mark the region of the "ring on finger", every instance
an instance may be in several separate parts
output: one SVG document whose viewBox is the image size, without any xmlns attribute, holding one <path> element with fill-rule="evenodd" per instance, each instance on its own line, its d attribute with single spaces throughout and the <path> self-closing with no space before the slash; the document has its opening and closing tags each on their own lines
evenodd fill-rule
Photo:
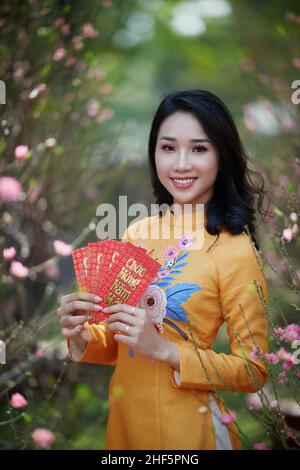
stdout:
<svg viewBox="0 0 300 470">
<path fill-rule="evenodd" d="M 136 306 L 133 306 L 130 311 L 130 314 L 133 315 L 134 315 L 135 307 Z"/>
<path fill-rule="evenodd" d="M 125 334 L 128 334 L 129 329 L 129 325 L 127 325 L 125 330 Z"/>
</svg>

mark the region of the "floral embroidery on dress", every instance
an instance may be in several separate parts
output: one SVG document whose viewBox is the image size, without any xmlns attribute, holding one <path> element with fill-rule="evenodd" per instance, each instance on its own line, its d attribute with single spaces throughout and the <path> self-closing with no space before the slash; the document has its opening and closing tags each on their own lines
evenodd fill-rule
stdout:
<svg viewBox="0 0 300 470">
<path fill-rule="evenodd" d="M 175 280 L 177 275 L 183 272 L 181 268 L 189 264 L 186 259 L 191 253 L 186 251 L 192 246 L 192 237 L 188 235 L 184 235 L 179 241 L 177 247 L 173 246 L 168 246 L 163 255 L 165 259 L 164 266 L 161 267 L 153 281 L 147 288 L 139 302 L 138 307 L 144 309 L 149 315 L 156 326 L 158 326 L 159 330 L 163 332 L 163 322 L 176 330 L 186 340 L 188 339 L 187 335 L 178 325 L 174 324 L 172 320 L 188 323 L 187 314 L 181 304 L 187 300 L 193 294 L 202 288 L 196 284 L 186 283 L 178 283 L 169 288 L 170 284 Z M 129 349 L 129 357 L 133 357 L 133 350 Z"/>
</svg>

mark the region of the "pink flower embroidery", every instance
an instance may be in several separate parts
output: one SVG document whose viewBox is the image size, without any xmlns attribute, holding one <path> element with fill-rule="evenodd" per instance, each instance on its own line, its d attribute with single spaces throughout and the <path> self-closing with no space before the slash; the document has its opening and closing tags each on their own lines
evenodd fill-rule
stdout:
<svg viewBox="0 0 300 470">
<path fill-rule="evenodd" d="M 166 308 L 167 300 L 166 296 L 165 291 L 156 285 L 150 285 L 145 292 L 139 302 L 139 307 L 145 310 L 150 317 L 154 323 L 161 323 L 166 315 Z"/>
<path fill-rule="evenodd" d="M 172 246 L 168 247 L 165 251 L 163 256 L 165 256 L 163 257 L 167 259 L 171 259 L 173 258 L 177 255 L 178 251 L 176 247 L 173 247 Z"/>
<path fill-rule="evenodd" d="M 181 250 L 187 250 L 191 247 L 192 243 L 193 242 L 191 237 L 186 235 L 187 236 L 184 236 L 179 240 L 178 245 Z"/>
</svg>

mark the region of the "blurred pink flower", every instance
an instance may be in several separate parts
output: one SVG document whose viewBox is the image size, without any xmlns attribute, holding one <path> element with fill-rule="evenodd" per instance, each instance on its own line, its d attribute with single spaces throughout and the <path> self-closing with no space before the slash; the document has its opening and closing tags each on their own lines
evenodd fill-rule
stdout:
<svg viewBox="0 0 300 470">
<path fill-rule="evenodd" d="M 277 379 L 280 384 L 285 384 L 287 380 L 286 373 L 286 371 L 284 370 L 282 371 L 278 374 Z"/>
<path fill-rule="evenodd" d="M 29 149 L 28 146 L 24 145 L 20 145 L 15 148 L 15 157 L 20 160 L 24 160 L 25 159 Z"/>
<path fill-rule="evenodd" d="M 284 341 L 288 341 L 292 342 L 292 341 L 300 339 L 300 325 L 294 324 L 290 324 L 285 328 L 276 329 L 276 331 L 279 330 L 277 336 L 279 336 L 280 340 Z"/>
<path fill-rule="evenodd" d="M 286 362 L 292 361 L 292 354 L 287 351 L 282 347 L 277 351 L 277 353 L 276 354 L 279 359 L 283 361 L 288 361 Z"/>
<path fill-rule="evenodd" d="M 35 443 L 39 446 L 43 448 L 48 448 L 53 444 L 55 440 L 55 436 L 51 430 L 44 428 L 36 428 L 32 433 L 32 437 Z"/>
<path fill-rule="evenodd" d="M 41 358 L 45 356 L 45 354 L 43 350 L 44 349 L 38 348 L 35 353 L 35 355 L 37 358 Z"/>
<path fill-rule="evenodd" d="M 35 203 L 41 191 L 41 186 L 37 183 L 34 187 L 30 188 L 27 194 L 27 198 L 30 204 L 31 204 Z"/>
<path fill-rule="evenodd" d="M 265 356 L 266 359 L 273 364 L 277 364 L 279 361 L 279 359 L 276 354 L 272 353 L 266 353 Z"/>
<path fill-rule="evenodd" d="M 300 69 L 300 58 L 294 58 L 293 61 L 293 65 L 296 67 L 294 68 Z"/>
<path fill-rule="evenodd" d="M 10 399 L 10 405 L 14 408 L 18 409 L 22 408 L 28 404 L 28 402 L 24 397 L 24 396 L 19 393 L 13 393 Z"/>
<path fill-rule="evenodd" d="M 294 12 L 289 12 L 291 11 L 287 12 L 285 16 L 287 20 L 293 23 L 300 25 L 300 16 L 295 14 Z"/>
<path fill-rule="evenodd" d="M 102 0 L 101 5 L 104 8 L 109 8 L 113 6 L 113 4 L 111 0 Z"/>
<path fill-rule="evenodd" d="M 73 45 L 74 43 L 74 48 L 77 50 L 81 50 L 84 46 L 82 41 L 82 37 L 80 36 L 74 36 L 72 39 Z"/>
<path fill-rule="evenodd" d="M 89 117 L 95 117 L 99 111 L 100 107 L 100 105 L 99 101 L 95 99 L 92 99 L 88 101 L 87 106 L 87 113 Z"/>
<path fill-rule="evenodd" d="M 63 47 L 59 47 L 61 48 L 56 49 L 53 56 L 53 60 L 55 61 L 59 61 L 63 59 L 66 55 L 66 51 Z"/>
<path fill-rule="evenodd" d="M 28 277 L 29 273 L 29 269 L 20 262 L 16 261 L 12 261 L 10 269 L 11 274 L 17 278 L 22 279 Z"/>
<path fill-rule="evenodd" d="M 46 263 L 43 269 L 43 272 L 47 278 L 52 279 L 54 279 L 58 277 L 60 273 L 59 268 L 56 262 L 52 261 L 47 263 Z"/>
<path fill-rule="evenodd" d="M 252 393 L 247 395 L 246 401 L 249 409 L 260 410 L 262 407 L 262 403 L 258 393 Z"/>
<path fill-rule="evenodd" d="M 54 28 L 59 28 L 65 23 L 65 19 L 64 17 L 60 17 L 56 19 L 53 24 Z"/>
<path fill-rule="evenodd" d="M 111 119 L 114 115 L 114 111 L 110 108 L 105 108 L 99 113 L 97 117 L 97 121 L 100 122 L 105 121 Z"/>
<path fill-rule="evenodd" d="M 4 177 L 0 177 L 0 199 L 4 201 L 5 202 L 10 203 L 18 201 L 20 197 L 21 191 L 21 186 L 20 184 L 15 178 L 7 176 L 2 176 Z"/>
<path fill-rule="evenodd" d="M 112 85 L 108 84 L 105 84 L 101 86 L 99 90 L 101 94 L 107 94 L 111 93 L 113 89 Z"/>
<path fill-rule="evenodd" d="M 71 244 L 68 244 L 60 240 L 55 240 L 53 243 L 55 252 L 59 255 L 62 256 L 68 256 L 71 254 L 72 250 L 73 249 Z"/>
<path fill-rule="evenodd" d="M 62 26 L 61 29 L 62 32 L 65 37 L 67 35 L 70 34 L 70 24 L 66 24 Z"/>
<path fill-rule="evenodd" d="M 10 260 L 14 258 L 16 254 L 16 250 L 13 246 L 5 249 L 3 249 L 3 255 L 4 259 L 9 260 Z"/>
<path fill-rule="evenodd" d="M 83 35 L 87 38 L 94 38 L 98 36 L 98 31 L 96 31 L 91 23 L 85 23 L 83 26 Z"/>
<path fill-rule="evenodd" d="M 262 443 L 256 443 L 253 445 L 253 449 L 258 450 L 270 450 L 270 449 L 266 444 Z"/>
<path fill-rule="evenodd" d="M 293 237 L 293 233 L 291 228 L 287 228 L 283 230 L 281 239 L 284 240 L 288 241 L 289 242 L 291 241 Z"/>
<path fill-rule="evenodd" d="M 236 412 L 234 411 L 230 411 L 229 413 L 223 414 L 219 418 L 222 424 L 230 424 L 234 422 L 235 422 L 236 418 Z"/>
<path fill-rule="evenodd" d="M 67 66 L 65 67 L 70 67 L 75 65 L 77 63 L 78 59 L 74 56 L 70 56 L 66 61 L 65 65 Z"/>
</svg>

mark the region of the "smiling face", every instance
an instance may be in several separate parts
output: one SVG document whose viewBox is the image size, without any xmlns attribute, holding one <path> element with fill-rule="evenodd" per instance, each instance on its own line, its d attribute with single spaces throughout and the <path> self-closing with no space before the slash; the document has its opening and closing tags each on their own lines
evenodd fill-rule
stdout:
<svg viewBox="0 0 300 470">
<path fill-rule="evenodd" d="M 218 165 L 219 157 L 216 149 L 205 133 L 201 125 L 197 119 L 192 113 L 176 111 L 162 122 L 158 135 L 155 152 L 155 161 L 158 177 L 161 183 L 173 197 L 173 202 L 181 205 L 188 204 L 207 203 L 213 195 L 213 188 L 218 172 Z"/>
</svg>

